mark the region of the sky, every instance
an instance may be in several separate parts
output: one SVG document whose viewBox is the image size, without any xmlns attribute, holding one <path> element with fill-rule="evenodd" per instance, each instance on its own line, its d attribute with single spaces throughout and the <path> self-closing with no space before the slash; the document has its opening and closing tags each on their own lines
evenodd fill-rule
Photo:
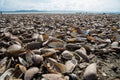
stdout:
<svg viewBox="0 0 120 80">
<path fill-rule="evenodd" d="M 105 12 L 120 12 L 120 0 L 0 0 L 0 11 L 7 11 L 22 10 L 70 10 L 79 11 L 77 10 L 84 11 L 90 11 Z"/>
</svg>

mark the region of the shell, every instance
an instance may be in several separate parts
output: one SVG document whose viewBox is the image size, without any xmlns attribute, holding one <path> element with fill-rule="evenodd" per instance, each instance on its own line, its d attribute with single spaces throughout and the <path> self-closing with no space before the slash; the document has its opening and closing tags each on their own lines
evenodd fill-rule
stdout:
<svg viewBox="0 0 120 80">
<path fill-rule="evenodd" d="M 90 42 L 95 41 L 95 37 L 89 36 L 87 36 L 88 41 L 92 41 Z"/>
<path fill-rule="evenodd" d="M 50 37 L 46 34 L 44 33 L 40 35 L 39 34 L 37 41 L 39 42 L 43 41 L 47 41 L 49 38 Z"/>
<path fill-rule="evenodd" d="M 25 47 L 26 49 L 35 50 L 33 49 L 38 49 L 42 47 L 42 42 L 30 42 L 32 43 L 28 43 Z"/>
<path fill-rule="evenodd" d="M 52 54 L 56 54 L 53 52 L 47 52 L 41 55 L 44 57 L 48 57 L 54 55 Z"/>
<path fill-rule="evenodd" d="M 65 64 L 66 68 L 66 72 L 69 73 L 71 73 L 75 68 L 77 64 L 78 63 L 76 59 L 74 59 L 67 61 Z"/>
<path fill-rule="evenodd" d="M 14 68 L 11 68 L 7 70 L 0 76 L 0 80 L 5 80 L 5 77 L 8 76 L 12 75 L 15 70 Z"/>
<path fill-rule="evenodd" d="M 54 59 L 52 58 L 48 58 L 49 64 L 50 62 L 51 66 L 52 64 L 54 69 L 47 68 L 48 70 L 49 71 L 55 73 L 65 73 L 66 72 L 66 68 L 64 64 L 58 62 Z"/>
<path fill-rule="evenodd" d="M 89 59 L 87 55 L 86 49 L 83 47 L 82 47 L 74 52 L 78 53 L 77 54 L 88 62 L 89 62 Z"/>
<path fill-rule="evenodd" d="M 65 50 L 62 54 L 61 53 L 62 58 L 67 59 L 67 60 L 72 59 L 73 55 L 70 51 Z"/>
<path fill-rule="evenodd" d="M 3 58 L 0 62 L 0 74 L 1 74 L 5 71 L 7 66 L 6 67 L 7 63 L 7 57 Z"/>
<path fill-rule="evenodd" d="M 66 79 L 63 75 L 59 74 L 44 74 L 42 75 L 45 79 L 50 80 L 66 80 Z"/>
<path fill-rule="evenodd" d="M 24 79 L 25 80 L 31 80 L 34 75 L 39 72 L 39 68 L 35 67 L 33 67 L 29 69 L 25 72 Z"/>
<path fill-rule="evenodd" d="M 43 61 L 43 56 L 36 54 L 32 55 L 32 57 L 33 63 L 38 64 L 42 63 Z"/>
<path fill-rule="evenodd" d="M 58 51 L 52 48 L 43 48 L 39 51 L 41 51 L 42 54 L 43 52 L 43 54 L 47 52 L 51 52 L 54 53 L 58 52 Z"/>
<path fill-rule="evenodd" d="M 71 80 L 79 80 L 78 76 L 77 75 L 72 73 L 72 74 L 69 75 L 70 79 Z"/>
<path fill-rule="evenodd" d="M 14 44 L 10 46 L 7 50 L 7 52 L 11 54 L 15 54 L 19 53 L 24 52 L 24 51 L 21 45 Z"/>
<path fill-rule="evenodd" d="M 38 33 L 34 33 L 32 36 L 32 39 L 36 39 L 40 36 L 39 35 Z"/>
<path fill-rule="evenodd" d="M 19 57 L 18 58 L 20 63 L 23 65 L 28 67 L 29 65 L 23 58 Z"/>
<path fill-rule="evenodd" d="M 85 79 L 86 80 L 96 80 L 97 71 L 96 67 L 96 63 L 93 63 L 91 64 L 86 68 L 83 76 Z"/>
<path fill-rule="evenodd" d="M 66 48 L 71 51 L 73 51 L 81 48 L 81 46 L 76 44 L 68 43 L 70 44 L 66 44 Z"/>
<path fill-rule="evenodd" d="M 111 44 L 111 48 L 117 48 L 119 44 L 119 42 L 114 42 Z"/>
<path fill-rule="evenodd" d="M 57 39 L 51 39 L 48 43 L 47 45 L 52 48 L 63 48 L 64 46 L 64 41 Z"/>
</svg>

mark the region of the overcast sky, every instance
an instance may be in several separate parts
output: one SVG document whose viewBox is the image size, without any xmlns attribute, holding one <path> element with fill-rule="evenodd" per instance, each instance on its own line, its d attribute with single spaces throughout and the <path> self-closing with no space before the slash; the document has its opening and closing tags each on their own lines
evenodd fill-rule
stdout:
<svg viewBox="0 0 120 80">
<path fill-rule="evenodd" d="M 107 12 L 120 12 L 120 0 L 0 0 L 0 10 L 10 10 L 8 11 L 13 10 L 29 10 L 33 9 L 38 10 L 77 10 L 88 11 L 92 11 Z"/>
</svg>

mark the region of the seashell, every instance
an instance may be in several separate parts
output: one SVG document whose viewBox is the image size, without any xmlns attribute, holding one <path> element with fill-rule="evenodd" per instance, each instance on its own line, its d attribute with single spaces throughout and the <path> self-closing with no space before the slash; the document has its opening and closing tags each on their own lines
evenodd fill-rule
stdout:
<svg viewBox="0 0 120 80">
<path fill-rule="evenodd" d="M 113 33 L 113 34 L 115 38 L 116 41 L 120 41 L 120 34 L 116 32 Z"/>
<path fill-rule="evenodd" d="M 41 64 L 39 63 L 43 62 L 43 56 L 36 54 L 32 55 L 32 57 L 33 63 L 37 64 Z"/>
<path fill-rule="evenodd" d="M 59 39 L 50 39 L 52 40 L 48 41 L 47 45 L 52 48 L 63 48 L 65 43 L 63 43 L 65 42 Z"/>
<path fill-rule="evenodd" d="M 28 67 L 29 65 L 23 58 L 19 57 L 18 58 L 20 63 L 23 65 Z"/>
<path fill-rule="evenodd" d="M 73 55 L 70 51 L 66 50 L 63 52 L 62 52 L 61 56 L 63 57 L 61 58 L 68 59 L 66 60 L 72 59 Z"/>
<path fill-rule="evenodd" d="M 49 68 L 47 69 L 51 72 L 52 71 L 53 72 L 54 71 L 56 73 L 65 73 L 66 72 L 66 68 L 64 64 L 58 62 L 54 59 L 52 58 L 48 58 L 49 62 L 54 65 L 54 69 L 56 70 L 53 70 Z"/>
<path fill-rule="evenodd" d="M 41 53 L 40 49 L 35 49 L 37 50 L 33 50 L 32 49 L 33 53 L 37 54 L 41 54 Z"/>
<path fill-rule="evenodd" d="M 36 39 L 40 36 L 39 35 L 38 33 L 34 33 L 32 36 L 32 39 Z"/>
<path fill-rule="evenodd" d="M 54 53 L 58 52 L 58 51 L 52 48 L 43 48 L 40 50 L 42 54 L 47 53 L 45 52 L 50 52 Z"/>
<path fill-rule="evenodd" d="M 52 52 L 47 52 L 41 55 L 44 57 L 48 57 L 54 55 L 52 54 L 56 54 Z"/>
<path fill-rule="evenodd" d="M 27 71 L 26 67 L 22 65 L 19 65 L 20 70 L 24 73 Z"/>
<path fill-rule="evenodd" d="M 86 68 L 83 76 L 85 79 L 86 80 L 96 80 L 97 71 L 96 68 L 96 63 L 93 63 L 91 64 Z"/>
<path fill-rule="evenodd" d="M 32 43 L 28 43 L 25 47 L 27 49 L 33 50 L 34 49 L 38 49 L 42 47 L 42 43 L 40 42 L 30 42 Z"/>
<path fill-rule="evenodd" d="M 30 39 L 23 39 L 22 42 L 24 43 L 28 43 L 36 40 L 32 38 L 28 38 Z"/>
<path fill-rule="evenodd" d="M 44 40 L 42 35 L 39 35 L 37 39 L 38 42 L 43 42 Z"/>
<path fill-rule="evenodd" d="M 89 62 L 89 59 L 87 55 L 86 49 L 83 47 L 82 47 L 74 52 L 78 53 L 77 54 L 88 62 Z"/>
<path fill-rule="evenodd" d="M 90 63 L 80 63 L 79 66 L 80 69 L 82 69 L 86 68 L 89 64 Z"/>
<path fill-rule="evenodd" d="M 26 67 L 22 65 L 18 64 L 17 65 L 16 63 L 15 68 L 19 67 L 19 68 L 24 74 L 27 70 Z"/>
<path fill-rule="evenodd" d="M 105 42 L 110 43 L 111 43 L 111 40 L 110 39 L 106 39 Z"/>
<path fill-rule="evenodd" d="M 70 79 L 68 80 L 79 80 L 77 75 L 72 73 L 72 74 L 69 75 Z"/>
<path fill-rule="evenodd" d="M 81 48 L 81 46 L 76 44 L 74 44 L 68 43 L 70 44 L 66 44 L 66 48 L 69 50 L 73 51 Z"/>
<path fill-rule="evenodd" d="M 114 26 L 110 29 L 113 31 L 117 31 L 117 27 Z"/>
<path fill-rule="evenodd" d="M 117 48 L 119 44 L 119 42 L 114 42 L 111 44 L 111 48 Z"/>
<path fill-rule="evenodd" d="M 69 39 L 65 42 L 73 43 L 78 42 L 83 42 L 87 40 L 86 38 L 80 37 L 76 37 L 74 38 Z"/>
<path fill-rule="evenodd" d="M 5 71 L 7 66 L 6 67 L 7 61 L 7 57 L 3 58 L 0 62 L 0 74 L 1 74 Z"/>
<path fill-rule="evenodd" d="M 107 46 L 107 43 L 101 43 L 103 44 L 99 44 L 98 47 L 99 49 L 104 48 Z"/>
<path fill-rule="evenodd" d="M 78 63 L 76 59 L 74 59 L 67 61 L 65 64 L 66 68 L 66 72 L 69 73 L 73 72 L 73 71 L 75 68 L 77 64 Z"/>
<path fill-rule="evenodd" d="M 2 36 L 7 37 L 11 37 L 12 34 L 8 32 L 6 32 L 2 34 Z"/>
<path fill-rule="evenodd" d="M 90 44 L 84 44 L 82 45 L 86 50 L 88 52 L 92 51 L 95 47 L 94 47 Z M 92 47 L 91 48 L 91 46 L 92 46 Z"/>
<path fill-rule="evenodd" d="M 30 53 L 25 54 L 25 56 L 26 62 L 30 65 L 34 64 L 33 63 L 32 57 L 32 53 L 28 52 Z"/>
<path fill-rule="evenodd" d="M 7 52 L 11 54 L 15 54 L 20 53 L 25 51 L 22 47 L 21 45 L 14 44 L 12 45 L 9 47 L 8 46 Z"/>
<path fill-rule="evenodd" d="M 5 80 L 6 76 L 11 76 L 15 70 L 14 68 L 11 68 L 7 70 L 0 76 L 0 80 Z"/>
<path fill-rule="evenodd" d="M 49 39 L 49 38 L 48 34 L 44 34 L 46 33 L 42 34 L 43 38 L 43 41 L 45 41 Z"/>
<path fill-rule="evenodd" d="M 93 42 L 91 41 L 95 41 L 95 37 L 89 36 L 87 36 L 87 40 Z"/>
<path fill-rule="evenodd" d="M 29 69 L 25 72 L 24 79 L 25 80 L 31 80 L 33 76 L 39 72 L 39 68 L 35 67 L 33 67 Z"/>
<path fill-rule="evenodd" d="M 49 38 L 50 37 L 46 34 L 42 34 L 38 36 L 37 41 L 40 42 L 47 41 Z"/>
<path fill-rule="evenodd" d="M 45 79 L 50 80 L 66 80 L 66 79 L 63 75 L 59 74 L 44 74 L 42 75 Z"/>
</svg>

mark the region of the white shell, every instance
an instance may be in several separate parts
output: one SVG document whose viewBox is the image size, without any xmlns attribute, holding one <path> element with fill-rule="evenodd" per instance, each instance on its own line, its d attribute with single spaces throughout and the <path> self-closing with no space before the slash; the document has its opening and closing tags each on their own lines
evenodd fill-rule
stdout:
<svg viewBox="0 0 120 80">
<path fill-rule="evenodd" d="M 61 54 L 64 59 L 72 59 L 73 56 L 71 52 L 66 50 Z"/>
<path fill-rule="evenodd" d="M 31 67 L 33 68 L 28 69 L 25 74 L 24 79 L 25 80 L 31 80 L 34 75 L 39 72 L 39 68 L 35 67 Z"/>
<path fill-rule="evenodd" d="M 65 63 L 66 68 L 66 72 L 69 73 L 73 71 L 77 64 L 77 60 L 75 59 L 71 60 L 70 60 Z"/>
<path fill-rule="evenodd" d="M 96 63 L 93 63 L 91 64 L 86 68 L 83 76 L 85 79 L 86 80 L 96 80 L 97 71 L 96 67 Z"/>
<path fill-rule="evenodd" d="M 59 74 L 44 74 L 42 75 L 45 79 L 50 80 L 66 80 L 66 79 L 63 75 Z"/>
<path fill-rule="evenodd" d="M 111 48 L 115 48 L 118 47 L 119 43 L 120 42 L 114 42 L 111 44 Z"/>
</svg>

